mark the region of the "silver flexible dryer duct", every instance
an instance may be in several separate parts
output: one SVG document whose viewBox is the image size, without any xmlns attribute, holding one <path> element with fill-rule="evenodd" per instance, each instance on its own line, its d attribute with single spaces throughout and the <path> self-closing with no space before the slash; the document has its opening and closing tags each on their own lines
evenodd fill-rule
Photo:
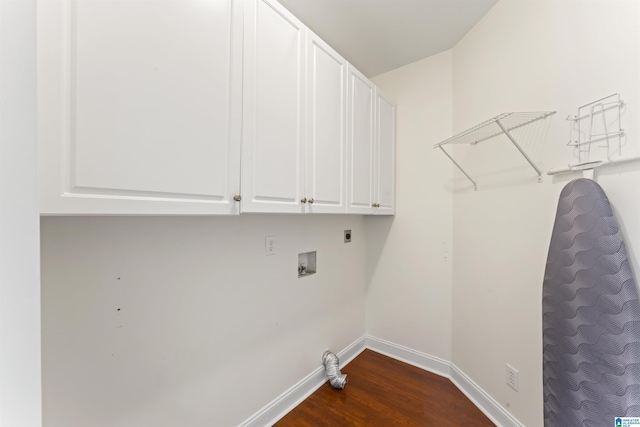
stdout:
<svg viewBox="0 0 640 427">
<path fill-rule="evenodd" d="M 339 360 L 337 356 L 333 353 L 327 350 L 323 355 L 323 363 L 331 385 L 335 388 L 340 389 L 344 389 L 347 382 L 347 375 L 341 374 L 339 367 Z"/>
</svg>

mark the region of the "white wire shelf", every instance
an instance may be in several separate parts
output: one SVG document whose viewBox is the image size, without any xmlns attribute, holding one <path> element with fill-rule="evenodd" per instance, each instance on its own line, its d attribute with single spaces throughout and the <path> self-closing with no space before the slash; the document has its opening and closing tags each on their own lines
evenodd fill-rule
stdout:
<svg viewBox="0 0 640 427">
<path fill-rule="evenodd" d="M 631 162 L 640 161 L 640 154 L 634 154 L 636 155 L 623 156 L 612 158 L 568 165 L 564 167 L 552 168 L 546 173 L 549 175 L 563 174 L 572 172 L 592 170 L 601 166 L 622 164 Z M 593 174 L 590 178 L 593 179 Z"/>
<path fill-rule="evenodd" d="M 517 142 L 511 134 L 512 131 L 548 117 L 556 113 L 555 111 L 540 111 L 538 112 L 515 112 L 503 113 L 449 138 L 434 145 L 434 149 L 439 148 L 472 183 L 477 191 L 477 184 L 444 148 L 445 145 L 462 144 L 476 144 L 504 134 L 518 150 L 536 172 L 538 176 L 538 181 L 542 182 L 542 173 L 527 154 Z"/>
</svg>

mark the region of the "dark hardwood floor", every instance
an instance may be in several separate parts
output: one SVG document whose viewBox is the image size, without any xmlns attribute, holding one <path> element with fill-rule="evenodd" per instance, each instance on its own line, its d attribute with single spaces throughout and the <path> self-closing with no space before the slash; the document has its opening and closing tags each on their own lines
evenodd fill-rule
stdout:
<svg viewBox="0 0 640 427">
<path fill-rule="evenodd" d="M 440 427 L 495 427 L 493 423 L 447 379 L 366 349 L 345 367 L 341 372 L 348 375 L 348 382 L 344 390 L 336 390 L 326 383 L 274 426 L 278 427 L 364 426 L 407 427 L 429 426 Z"/>
</svg>

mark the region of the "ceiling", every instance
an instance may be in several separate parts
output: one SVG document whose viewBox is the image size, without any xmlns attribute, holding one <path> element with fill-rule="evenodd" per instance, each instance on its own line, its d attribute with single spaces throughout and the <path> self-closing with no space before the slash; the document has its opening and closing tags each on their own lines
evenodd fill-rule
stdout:
<svg viewBox="0 0 640 427">
<path fill-rule="evenodd" d="M 498 0 L 279 0 L 284 6 L 357 68 L 368 77 L 372 77 L 448 49 L 454 46 Z"/>
</svg>

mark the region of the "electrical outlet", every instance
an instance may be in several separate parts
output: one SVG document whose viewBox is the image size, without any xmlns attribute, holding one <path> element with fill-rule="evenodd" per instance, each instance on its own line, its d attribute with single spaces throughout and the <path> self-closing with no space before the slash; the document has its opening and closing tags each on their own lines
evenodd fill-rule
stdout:
<svg viewBox="0 0 640 427">
<path fill-rule="evenodd" d="M 348 243 L 351 242 L 352 234 L 351 230 L 344 230 L 344 243 Z"/>
<path fill-rule="evenodd" d="M 275 236 L 266 236 L 265 239 L 265 255 L 269 256 L 270 255 L 274 255 L 276 254 L 275 241 Z"/>
<path fill-rule="evenodd" d="M 509 386 L 516 391 L 518 391 L 519 383 L 519 371 L 513 367 L 508 364 L 506 366 L 506 382 L 508 386 Z"/>
</svg>

